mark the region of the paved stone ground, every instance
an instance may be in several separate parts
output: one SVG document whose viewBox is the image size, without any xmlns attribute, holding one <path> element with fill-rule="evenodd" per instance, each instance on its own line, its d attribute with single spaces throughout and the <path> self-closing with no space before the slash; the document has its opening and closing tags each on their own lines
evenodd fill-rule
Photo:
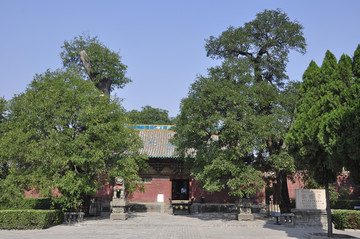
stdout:
<svg viewBox="0 0 360 239">
<path fill-rule="evenodd" d="M 58 225 L 45 230 L 26 230 L 22 231 L 14 230 L 0 230 L 0 239 L 13 238 L 38 239 L 47 238 L 83 238 L 90 239 L 94 238 L 101 239 L 111 239 L 115 238 L 128 239 L 137 239 L 141 238 L 152 239 L 211 239 L 224 238 L 228 239 L 239 238 L 277 238 L 305 238 L 304 234 L 310 232 L 324 232 L 323 230 L 311 228 L 293 228 L 281 225 L 276 225 L 273 220 L 269 220 L 260 215 L 256 215 L 255 221 L 247 222 L 241 222 L 234 220 L 236 215 L 214 213 L 176 216 L 158 213 L 132 213 L 127 221 L 111 221 L 107 218 L 91 218 L 87 219 L 82 223 L 71 225 Z M 335 230 L 334 233 L 351 235 L 360 238 L 360 231 L 345 231 Z"/>
</svg>

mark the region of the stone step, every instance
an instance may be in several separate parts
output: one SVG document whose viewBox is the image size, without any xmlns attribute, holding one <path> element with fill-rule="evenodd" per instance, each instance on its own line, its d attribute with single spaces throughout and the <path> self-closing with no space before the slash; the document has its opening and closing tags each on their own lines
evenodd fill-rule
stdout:
<svg viewBox="0 0 360 239">
<path fill-rule="evenodd" d="M 172 208 L 171 210 L 170 204 L 166 203 L 128 203 L 128 208 L 130 212 L 153 212 L 166 213 L 171 214 L 172 212 Z"/>
</svg>

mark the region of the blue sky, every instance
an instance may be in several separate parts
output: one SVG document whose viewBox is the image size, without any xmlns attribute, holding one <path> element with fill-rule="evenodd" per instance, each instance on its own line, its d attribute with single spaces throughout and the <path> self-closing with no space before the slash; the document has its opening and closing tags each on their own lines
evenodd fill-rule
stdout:
<svg viewBox="0 0 360 239">
<path fill-rule="evenodd" d="M 314 1 L 264 0 L 240 1 L 242 0 L 158 1 L 141 0 L 135 1 L 50 0 L 38 1 L 0 0 L 0 27 L 1 31 L 0 44 L 0 96 L 10 99 L 16 94 L 24 92 L 36 73 L 42 73 L 49 69 L 54 70 L 62 67 L 60 53 L 64 40 L 70 40 L 84 32 L 99 37 L 100 41 L 114 51 L 120 51 L 122 62 L 128 66 L 127 76 L 131 78 L 133 82 L 114 92 L 119 98 L 124 98 L 123 105 L 127 110 L 138 109 L 145 105 L 168 110 L 171 116 L 178 115 L 181 98 L 186 97 L 190 86 L 199 74 L 206 75 L 207 69 L 219 63 L 207 57 L 204 49 L 205 39 L 212 35 L 217 36 L 230 26 L 238 27 L 254 19 L 256 14 L 266 9 L 281 8 L 292 20 L 296 20 L 304 26 L 304 33 L 308 45 L 306 55 L 291 52 L 287 72 L 291 80 L 301 80 L 302 75 L 311 60 L 315 60 L 320 66 L 328 48 L 339 59 L 343 53 L 351 56 L 360 42 L 360 0 L 318 0 Z"/>
</svg>

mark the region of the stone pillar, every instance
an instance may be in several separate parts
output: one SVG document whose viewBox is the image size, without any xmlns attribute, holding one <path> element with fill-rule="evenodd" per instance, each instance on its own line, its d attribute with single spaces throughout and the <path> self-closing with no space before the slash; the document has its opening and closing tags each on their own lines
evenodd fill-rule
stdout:
<svg viewBox="0 0 360 239">
<path fill-rule="evenodd" d="M 113 198 L 110 204 L 111 209 L 110 220 L 125 220 L 128 218 L 127 207 L 127 202 L 125 198 L 125 194 L 124 179 L 121 177 L 116 177 L 115 180 L 114 193 Z"/>
<path fill-rule="evenodd" d="M 236 203 L 238 212 L 237 217 L 238 220 L 241 221 L 253 221 L 254 219 L 254 215 L 251 214 L 251 208 L 252 204 L 250 200 L 251 199 L 246 198 L 242 198 L 244 199 L 241 199 Z"/>
<path fill-rule="evenodd" d="M 118 199 L 112 199 L 114 200 L 110 203 L 111 209 L 110 220 L 125 220 L 128 218 L 127 207 L 127 202 L 126 200 Z"/>
</svg>

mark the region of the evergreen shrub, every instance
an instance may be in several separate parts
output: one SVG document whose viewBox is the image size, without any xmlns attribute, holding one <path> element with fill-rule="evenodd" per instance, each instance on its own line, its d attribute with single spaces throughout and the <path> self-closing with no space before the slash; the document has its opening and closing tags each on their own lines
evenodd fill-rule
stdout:
<svg viewBox="0 0 360 239">
<path fill-rule="evenodd" d="M 354 206 L 360 206 L 360 200 L 343 200 L 339 199 L 334 202 L 331 203 L 331 208 L 334 209 L 342 209 L 353 210 L 354 208 Z"/>
<path fill-rule="evenodd" d="M 350 210 L 333 210 L 332 214 L 332 218 L 334 225 L 336 229 L 360 229 L 360 211 Z"/>
<path fill-rule="evenodd" d="M 34 209 L 47 210 L 52 209 L 52 207 L 51 198 L 23 198 L 23 199 L 16 201 L 12 201 L 0 203 L 0 210 L 24 210 L 29 209 L 27 210 Z"/>
<path fill-rule="evenodd" d="M 51 226 L 63 223 L 64 217 L 64 213 L 60 210 L 0 210 L 0 229 L 42 229 L 47 228 Z"/>
</svg>

